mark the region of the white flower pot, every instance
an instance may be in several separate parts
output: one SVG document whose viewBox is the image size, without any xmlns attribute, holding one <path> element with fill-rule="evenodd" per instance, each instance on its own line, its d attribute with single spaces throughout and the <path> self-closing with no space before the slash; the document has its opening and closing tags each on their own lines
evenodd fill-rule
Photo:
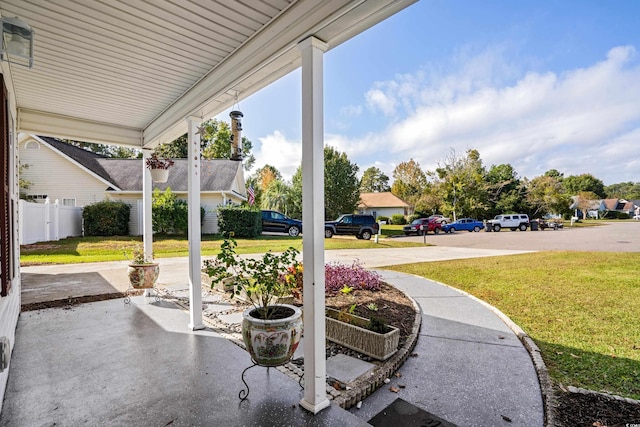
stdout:
<svg viewBox="0 0 640 427">
<path fill-rule="evenodd" d="M 167 182 L 168 178 L 169 170 L 167 169 L 150 169 L 151 176 L 153 182 L 162 183 L 163 183 Z"/>
</svg>

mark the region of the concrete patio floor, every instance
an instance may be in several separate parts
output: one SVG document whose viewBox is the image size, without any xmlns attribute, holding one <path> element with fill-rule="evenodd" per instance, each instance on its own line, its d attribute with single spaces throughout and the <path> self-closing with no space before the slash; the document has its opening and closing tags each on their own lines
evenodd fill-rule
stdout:
<svg viewBox="0 0 640 427">
<path fill-rule="evenodd" d="M 64 426 L 89 425 L 168 426 L 299 426 L 366 425 L 365 421 L 334 405 L 314 417 L 297 405 L 303 393 L 298 383 L 275 369 L 251 368 L 244 377 L 251 388 L 248 399 L 241 403 L 237 397 L 242 385 L 241 373 L 251 362 L 247 352 L 210 330 L 187 331 L 188 315 L 174 303 L 140 296 L 127 305 L 120 299 L 79 305 L 69 309 L 48 309 L 21 313 L 7 392 L 0 420 L 0 426 L 22 426 L 51 425 Z"/>
<path fill-rule="evenodd" d="M 244 350 L 212 330 L 188 331 L 188 313 L 172 301 L 137 297 L 128 306 L 120 299 L 25 312 L 20 316 L 8 385 L 0 418 L 0 426 L 64 425 L 279 426 L 362 426 L 399 397 L 421 409 L 461 426 L 487 425 L 540 426 L 545 422 L 541 392 L 531 358 L 514 333 L 490 308 L 451 288 L 416 276 L 381 270 L 384 280 L 403 290 L 416 300 L 422 311 L 422 327 L 415 350 L 416 357 L 410 357 L 399 370 L 400 374 L 363 401 L 360 409 L 344 410 L 334 404 L 314 417 L 297 405 L 304 395 L 297 381 L 275 369 L 253 368 L 245 374 L 251 390 L 248 400 L 240 403 L 238 393 L 242 388 L 241 373 L 252 362 Z M 41 293 L 29 290 L 46 285 L 48 273 L 50 289 L 58 287 L 60 299 L 86 281 L 107 293 L 126 289 L 124 278 L 125 263 L 98 263 L 78 265 L 23 268 L 24 301 Z M 410 251 L 346 251 L 341 257 L 335 250 L 327 260 L 349 262 L 356 258 L 369 268 L 385 264 L 477 256 L 504 255 L 521 251 L 440 249 L 418 248 Z M 185 259 L 162 259 L 160 283 L 167 285 L 187 283 Z M 391 385 L 400 390 L 397 394 L 388 390 Z"/>
</svg>

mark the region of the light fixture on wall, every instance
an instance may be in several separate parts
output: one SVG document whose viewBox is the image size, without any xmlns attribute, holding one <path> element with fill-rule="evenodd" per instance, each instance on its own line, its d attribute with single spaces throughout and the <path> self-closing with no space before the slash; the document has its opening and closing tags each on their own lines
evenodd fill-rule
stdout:
<svg viewBox="0 0 640 427">
<path fill-rule="evenodd" d="M 33 64 L 33 47 L 34 31 L 29 25 L 18 18 L 2 17 L 0 20 L 1 24 L 2 38 L 2 45 L 0 48 L 0 58 L 4 61 L 25 66 L 32 68 Z"/>
</svg>

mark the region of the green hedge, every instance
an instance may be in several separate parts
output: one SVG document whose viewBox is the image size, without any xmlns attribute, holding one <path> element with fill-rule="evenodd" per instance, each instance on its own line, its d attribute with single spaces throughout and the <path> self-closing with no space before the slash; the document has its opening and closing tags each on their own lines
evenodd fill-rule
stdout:
<svg viewBox="0 0 640 427">
<path fill-rule="evenodd" d="M 83 212 L 84 232 L 85 236 L 120 236 L 129 234 L 130 206 L 122 201 L 102 201 L 88 205 L 83 208 Z"/>
<path fill-rule="evenodd" d="M 392 217 L 392 224 L 397 225 L 402 225 L 406 224 L 406 218 L 401 214 L 393 214 Z"/>
<path fill-rule="evenodd" d="M 261 211 L 255 208 L 239 207 L 222 207 L 218 208 L 218 220 L 219 232 L 224 235 L 231 233 L 236 237 L 240 237 L 247 238 L 256 237 L 261 234 L 262 228 Z"/>
<path fill-rule="evenodd" d="M 169 187 L 163 192 L 156 188 L 153 193 L 152 206 L 152 226 L 155 233 L 172 234 L 186 234 L 188 231 L 188 202 L 177 198 Z M 205 212 L 204 208 L 200 207 L 200 219 L 202 224 L 204 218 Z"/>
</svg>

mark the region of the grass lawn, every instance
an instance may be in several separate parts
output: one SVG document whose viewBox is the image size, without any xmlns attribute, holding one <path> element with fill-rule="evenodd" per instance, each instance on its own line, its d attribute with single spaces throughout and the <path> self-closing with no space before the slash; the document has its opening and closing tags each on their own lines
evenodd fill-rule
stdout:
<svg viewBox="0 0 640 427">
<path fill-rule="evenodd" d="M 123 248 L 131 249 L 141 242 L 141 237 L 122 236 L 120 237 L 88 237 L 70 238 L 52 242 L 45 242 L 22 246 L 20 259 L 22 266 L 42 264 L 60 264 L 125 260 Z M 238 239 L 237 253 L 261 253 L 269 251 L 282 251 L 291 246 L 302 251 L 302 237 L 297 237 L 264 235 L 254 239 Z M 422 244 L 382 238 L 377 245 L 373 238 L 367 241 L 357 239 L 351 236 L 335 236 L 330 239 L 325 239 L 325 246 L 327 250 L 336 249 L 408 247 L 422 246 Z M 155 258 L 177 257 L 188 256 L 188 243 L 186 237 L 166 236 L 154 236 L 153 250 Z M 202 235 L 201 251 L 203 256 L 211 256 L 218 253 L 222 238 L 217 235 Z"/>
<path fill-rule="evenodd" d="M 640 253 L 564 252 L 546 252 L 510 256 L 450 261 L 394 266 L 389 269 L 415 274 L 438 281 L 465 291 L 497 307 L 528 333 L 537 342 L 554 382 L 640 399 L 640 283 L 638 279 L 640 268 Z"/>
</svg>

